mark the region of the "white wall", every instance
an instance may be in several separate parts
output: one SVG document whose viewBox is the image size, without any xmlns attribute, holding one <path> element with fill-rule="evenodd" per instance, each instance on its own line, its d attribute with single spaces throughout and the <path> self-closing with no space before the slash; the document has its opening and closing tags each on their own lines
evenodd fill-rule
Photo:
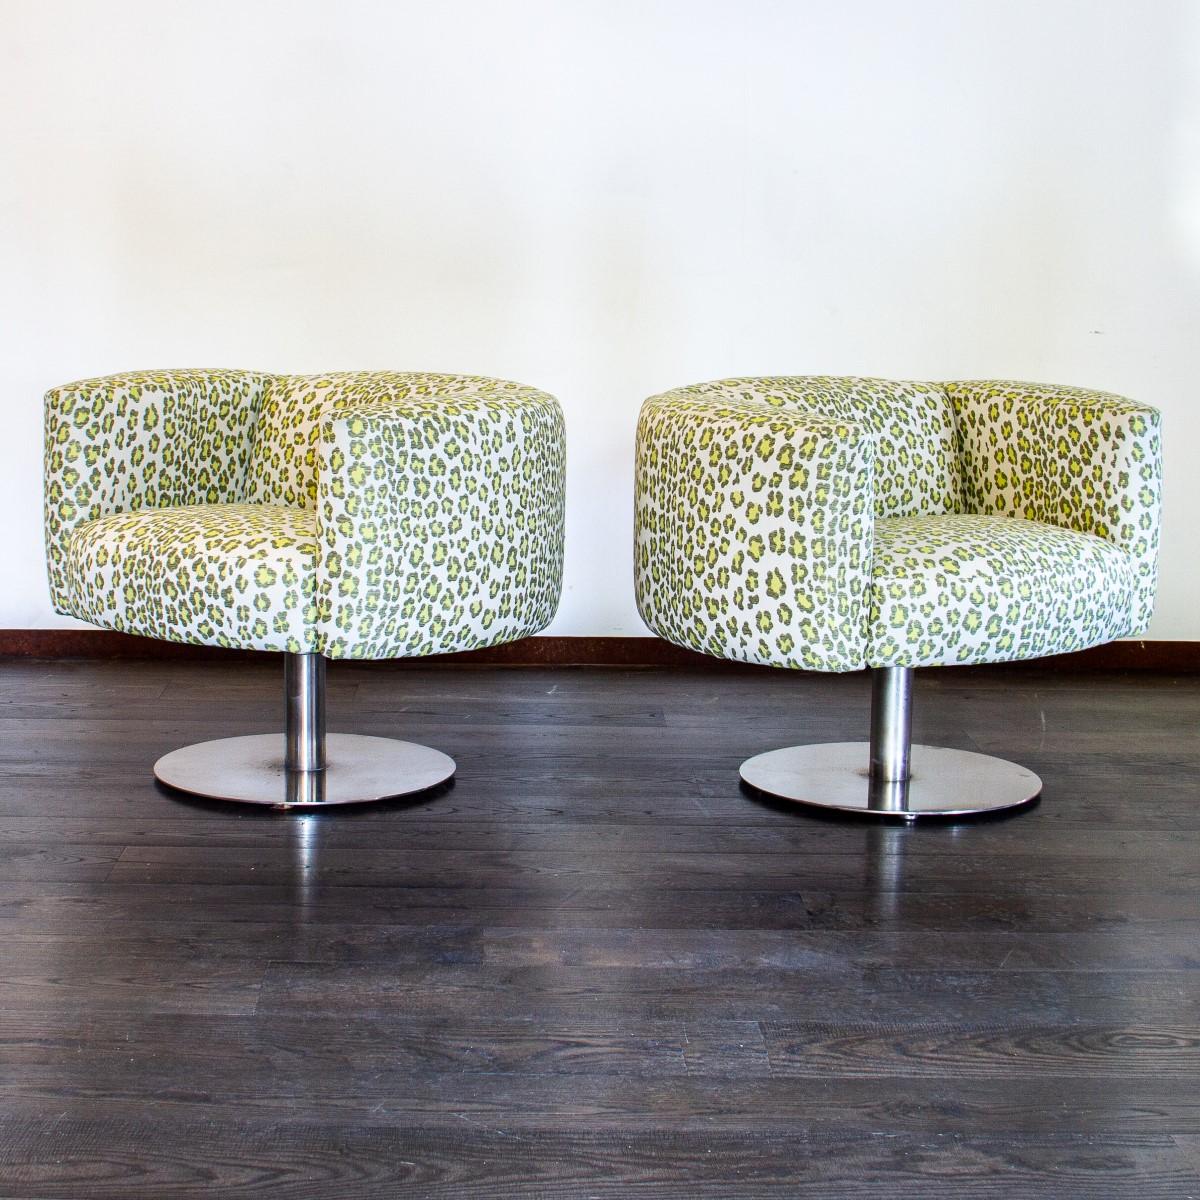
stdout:
<svg viewBox="0 0 1200 1200">
<path fill-rule="evenodd" d="M 1162 0 L 448 0 L 0 0 L 0 495 L 5 583 L 0 590 L 0 628 L 70 624 L 50 613 L 42 573 L 40 518 L 40 396 L 50 384 L 140 366 L 230 365 L 286 371 L 381 367 L 463 371 L 517 378 L 556 392 L 566 408 L 570 441 L 569 580 L 554 634 L 642 634 L 631 596 L 631 458 L 634 417 L 642 397 L 672 385 L 740 373 L 863 373 L 900 377 L 1001 376 L 1076 383 L 1127 393 L 1166 410 L 1166 532 L 1155 638 L 1200 638 L 1200 471 L 1195 467 L 1200 318 L 1200 5 Z"/>
</svg>

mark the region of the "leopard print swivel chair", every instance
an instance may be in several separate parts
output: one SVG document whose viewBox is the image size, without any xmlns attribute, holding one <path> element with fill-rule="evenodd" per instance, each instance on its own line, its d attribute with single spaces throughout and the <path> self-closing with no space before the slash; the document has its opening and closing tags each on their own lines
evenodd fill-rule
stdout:
<svg viewBox="0 0 1200 1200">
<path fill-rule="evenodd" d="M 88 380 L 53 389 L 46 397 L 45 510 L 49 581 L 55 610 L 104 627 L 171 641 L 279 652 L 286 664 L 286 735 L 247 736 L 188 747 L 165 756 L 154 767 L 160 781 L 197 794 L 275 805 L 319 805 L 364 801 L 421 790 L 450 777 L 456 766 L 445 754 L 409 742 L 324 733 L 324 660 L 410 657 L 482 647 L 523 637 L 544 628 L 555 612 L 562 582 L 564 439 L 561 411 L 553 396 L 513 383 L 467 376 L 379 373 L 279 376 L 226 369 L 133 373 Z"/>
<path fill-rule="evenodd" d="M 1067 387 L 1009 382 L 902 383 L 863 378 L 795 377 L 724 380 L 670 391 L 644 402 L 637 439 L 635 577 L 640 614 L 651 629 L 673 643 L 732 660 L 817 671 L 874 670 L 871 742 L 797 746 L 759 755 L 742 764 L 742 779 L 763 793 L 841 810 L 915 817 L 994 810 L 1035 800 L 1042 787 L 1034 773 L 1002 760 L 956 750 L 911 745 L 912 671 L 923 666 L 994 663 L 1073 651 L 1143 631 L 1151 618 L 1156 587 L 1161 479 L 1159 413 L 1115 395 Z"/>
</svg>

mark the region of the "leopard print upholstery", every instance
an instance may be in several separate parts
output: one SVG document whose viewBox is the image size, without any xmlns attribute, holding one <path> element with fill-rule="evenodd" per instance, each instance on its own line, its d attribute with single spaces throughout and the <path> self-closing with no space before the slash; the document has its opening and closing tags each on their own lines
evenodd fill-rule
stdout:
<svg viewBox="0 0 1200 1200">
<path fill-rule="evenodd" d="M 113 376 L 55 388 L 46 397 L 46 541 L 51 590 L 57 610 L 105 626 L 173 641 L 319 653 L 335 658 L 405 657 L 479 647 L 519 638 L 543 628 L 554 615 L 561 587 L 565 449 L 561 411 L 553 397 L 515 383 L 465 376 L 346 372 L 318 377 L 279 377 L 234 371 L 184 371 Z"/>
<path fill-rule="evenodd" d="M 563 556 L 565 437 L 561 410 L 553 397 L 512 383 L 463 377 L 345 376 L 330 390 L 320 428 L 316 504 L 322 551 L 318 580 L 318 603 L 323 653 L 331 657 L 371 658 L 420 655 L 486 646 L 532 635 L 551 621 L 559 601 Z"/>
<path fill-rule="evenodd" d="M 640 613 L 650 628 L 672 642 L 721 657 L 784 667 L 829 670 L 997 661 L 1069 651 L 1137 632 L 1149 621 L 1155 589 L 1161 470 L 1159 418 L 1155 410 L 1106 394 L 1043 385 L 1008 383 L 913 384 L 854 378 L 795 377 L 723 380 L 675 390 L 646 400 L 639 418 L 636 467 L 635 584 Z"/>
<path fill-rule="evenodd" d="M 1097 535 L 1122 548 L 1136 563 L 1137 582 L 1129 634 L 1143 632 L 1150 622 L 1156 594 L 1162 483 L 1160 415 L 1156 410 L 1116 395 L 1063 386 L 992 381 L 951 382 L 943 385 L 955 409 L 968 511 L 1023 517 Z"/>
<path fill-rule="evenodd" d="M 816 669 L 849 670 L 861 666 L 865 594 L 869 579 L 875 442 L 861 427 L 833 419 L 813 418 L 775 398 L 732 387 L 726 396 L 687 389 L 649 400 L 642 410 L 637 433 L 635 572 L 638 605 L 648 626 L 667 640 L 719 657 Z"/>
<path fill-rule="evenodd" d="M 224 370 L 188 370 L 167 372 L 141 372 L 81 381 L 50 390 L 45 401 L 45 540 L 51 598 L 57 611 L 73 615 L 73 598 L 66 579 L 68 537 L 77 525 L 113 513 L 177 505 L 232 503 L 243 499 L 252 431 L 269 377 L 260 373 Z"/>
<path fill-rule="evenodd" d="M 72 533 L 67 557 L 69 587 L 75 599 L 74 614 L 102 627 L 169 640 L 264 650 L 308 652 L 318 647 L 316 591 L 318 552 L 315 514 L 308 510 L 242 503 L 175 506 L 111 514 L 79 525 Z"/>
<path fill-rule="evenodd" d="M 1011 661 L 1080 649 L 1119 637 L 1128 629 L 1134 593 L 1135 564 L 1120 548 L 1103 539 L 1035 521 L 983 515 L 946 515 L 930 517 L 882 518 L 876 521 L 867 627 L 867 666 L 920 666 Z"/>
</svg>

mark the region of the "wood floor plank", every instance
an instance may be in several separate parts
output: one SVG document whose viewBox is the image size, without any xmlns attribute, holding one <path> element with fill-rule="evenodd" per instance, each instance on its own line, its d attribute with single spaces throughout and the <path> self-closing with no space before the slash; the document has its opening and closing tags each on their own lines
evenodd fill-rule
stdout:
<svg viewBox="0 0 1200 1200">
<path fill-rule="evenodd" d="M 363 925 L 459 924 L 566 929 L 723 929 L 737 930 L 1088 933 L 1109 933 L 1134 943 L 1143 932 L 1186 936 L 1197 931 L 1197 898 L 1188 892 L 1158 894 L 1148 879 L 1145 890 L 1027 897 L 981 893 L 982 881 L 961 891 L 935 894 L 886 891 L 829 892 L 819 889 L 763 892 L 730 886 L 688 890 L 624 886 L 565 889 L 556 886 L 468 887 L 338 886 L 311 882 L 300 872 L 287 884 L 50 881 L 0 882 L 0 932 L 5 920 L 47 923 L 54 932 L 71 928 L 74 921 L 101 923 L 102 929 L 119 928 L 131 922 L 169 919 L 182 929 L 202 927 L 212 922 L 248 922 L 286 928 L 357 922 Z"/>
<path fill-rule="evenodd" d="M 1193 1023 L 1145 1027 L 1080 1025 L 1044 1026 L 948 1027 L 944 1025 L 840 1025 L 761 1022 L 770 1073 L 781 1076 L 811 1078 L 903 1075 L 936 1078 L 1012 1078 L 1016 1076 L 1102 1078 L 1112 1081 L 1129 1078 L 1174 1078 L 1192 1083 L 1200 1081 L 1200 1028 Z"/>
<path fill-rule="evenodd" d="M 27 844 L 188 848 L 283 848 L 307 854 L 364 849 L 419 852 L 573 852 L 582 858 L 608 853 L 804 856 L 816 854 L 849 854 L 876 862 L 887 860 L 926 862 L 932 854 L 959 860 L 973 854 L 1006 855 L 1025 860 L 1043 858 L 1057 863 L 1078 858 L 1128 862 L 1196 861 L 1200 856 L 1200 831 L 1143 829 L 1123 832 L 1009 821 L 963 828 L 946 827 L 917 830 L 831 822 L 734 825 L 723 828 L 718 841 L 707 824 L 675 823 L 655 824 L 573 819 L 575 813 L 543 813 L 540 821 L 501 820 L 460 822 L 436 812 L 431 804 L 411 811 L 403 823 L 368 810 L 356 819 L 340 820 L 333 814 L 202 815 L 161 813 L 141 818 L 126 816 L 0 816 L 0 848 Z"/>
<path fill-rule="evenodd" d="M 114 845 L 97 847 L 87 844 L 58 843 L 44 844 L 30 843 L 0 845 L 0 881 L 29 880 L 102 880 L 108 877 L 123 851 Z"/>
<path fill-rule="evenodd" d="M 1181 1154 L 1184 1161 L 1200 1174 L 1200 1135 L 1176 1135 L 1173 1139 Z"/>
<path fill-rule="evenodd" d="M 255 1011 L 264 968 L 250 961 L 181 961 L 152 956 L 123 958 L 92 952 L 61 953 L 54 947 L 37 962 L 22 962 L 23 955 L 4 947 L 5 971 L 0 977 L 0 1006 L 12 1011 L 58 1011 L 79 1014 L 92 1011 L 209 1013 L 239 1014 Z"/>
<path fill-rule="evenodd" d="M 244 1084 L 251 1073 L 279 1088 L 285 1072 L 292 1080 L 320 1071 L 329 1086 L 335 1076 L 352 1089 L 361 1078 L 447 1072 L 594 1075 L 682 1075 L 715 1064 L 695 1048 L 732 1043 L 745 1032 L 739 1023 L 595 1019 L 581 1018 L 560 1024 L 477 1015 L 457 1019 L 440 1016 L 382 1021 L 296 1014 L 286 1022 L 250 1014 L 143 1013 L 134 1030 L 125 1014 L 98 1009 L 81 1015 L 50 1010 L 0 1012 L 0 1062 L 11 1070 L 35 1068 L 68 1084 L 78 1076 L 80 1055 L 117 1064 L 105 1072 L 113 1081 L 137 1077 L 144 1087 L 149 1070 L 181 1082 L 204 1074 L 215 1080 L 241 1079 L 241 1093 L 252 1094 L 255 1088 Z M 762 1034 L 755 1033 L 766 1068 Z"/>
<path fill-rule="evenodd" d="M 297 1068 L 247 1065 L 244 1071 L 182 1060 L 188 1071 L 172 1069 L 170 1056 L 98 1055 L 74 1066 L 28 1064 L 0 1088 L 4 1115 L 14 1117 L 56 1113 L 68 1118 L 95 1112 L 135 1118 L 155 1113 L 200 1126 L 222 1118 L 250 1123 L 340 1124 L 373 1128 L 401 1125 L 430 1129 L 458 1128 L 456 1122 L 498 1125 L 511 1130 L 550 1129 L 633 1133 L 650 1129 L 719 1133 L 771 1130 L 816 1135 L 919 1137 L 967 1132 L 1001 1138 L 1033 1136 L 1050 1131 L 1088 1137 L 1200 1135 L 1200 1102 L 1186 1081 L 1137 1080 L 1119 1076 L 1082 1078 L 1023 1075 L 956 1081 L 897 1076 L 816 1079 L 738 1075 L 496 1072 L 381 1069 L 356 1073 L 328 1067 L 320 1083 Z"/>
<path fill-rule="evenodd" d="M 659 929 L 536 927 L 527 917 L 510 927 L 477 925 L 470 919 L 402 924 L 212 920 L 199 913 L 195 922 L 183 924 L 170 915 L 144 916 L 115 923 L 105 916 L 73 919 L 67 931 L 58 912 L 35 919 L 28 914 L 0 923 L 0 953 L 10 966 L 43 958 L 93 952 L 102 945 L 107 956 L 153 956 L 169 960 L 224 956 L 337 964 L 422 965 L 469 962 L 511 968 L 561 965 L 588 968 L 767 969 L 808 975 L 834 968 L 890 968 L 1016 972 L 1045 971 L 1200 971 L 1200 945 L 1193 933 L 1141 929 L 1135 939 L 1120 931 L 1075 933 L 841 930 Z"/>
<path fill-rule="evenodd" d="M 0 1185 L 11 1195 L 48 1200 L 170 1198 L 275 1196 L 283 1200 L 353 1200 L 384 1195 L 442 1200 L 613 1197 L 683 1200 L 697 1196 L 735 1200 L 784 1195 L 848 1200 L 879 1196 L 1022 1200 L 1040 1198 L 1180 1200 L 1199 1182 L 1169 1139 L 1050 1137 L 1005 1140 L 960 1134 L 918 1138 L 828 1136 L 819 1138 L 782 1134 L 714 1135 L 646 1132 L 619 1135 L 530 1131 L 517 1132 L 467 1119 L 445 1131 L 285 1125 L 249 1128 L 225 1122 L 183 1132 L 161 1121 L 98 1119 L 61 1121 L 56 1136 L 69 1153 L 48 1161 L 38 1150 L 43 1134 L 31 1121 L 13 1121 L 1 1129 Z"/>
<path fill-rule="evenodd" d="M 1145 863 L 1117 856 L 1075 860 L 1067 877 L 1058 864 L 1037 856 L 1003 855 L 1003 871 L 992 856 L 964 851 L 955 855 L 909 853 L 871 857 L 860 852 L 795 855 L 598 849 L 582 853 L 576 850 L 444 850 L 432 864 L 427 851 L 378 848 L 368 856 L 357 849 L 323 848 L 320 852 L 306 851 L 298 865 L 296 848 L 223 846 L 206 848 L 142 845 L 124 848 L 107 876 L 114 881 L 157 882 L 167 879 L 205 884 L 284 883 L 303 873 L 315 881 L 354 886 L 396 885 L 413 888 L 444 886 L 499 886 L 528 879 L 560 892 L 627 877 L 633 884 L 651 882 L 677 890 L 703 890 L 737 878 L 756 891 L 787 891 L 820 885 L 886 892 L 960 892 L 984 876 L 992 893 L 1032 896 L 1137 890 L 1148 882 Z M 1164 855 L 1154 868 L 1155 891 L 1200 893 L 1200 858 L 1185 851 Z"/>
<path fill-rule="evenodd" d="M 993 1023 L 1007 1019 L 1024 1024 L 1032 1020 L 1111 1023 L 1133 1009 L 1158 1022 L 1200 1020 L 1200 979 L 1195 972 L 997 972 L 838 967 L 797 974 L 773 969 L 706 969 L 450 966 L 436 968 L 300 963 L 275 963 L 268 966 L 257 1008 L 260 1013 L 321 1012 L 347 1007 L 376 1017 L 409 1013 L 460 1015 L 481 1009 L 509 1017 L 562 1019 L 587 1014 L 692 1019 L 704 1016 L 726 1020 L 820 1020 L 833 1007 L 845 1012 L 849 1004 L 876 1021 L 906 1020 Z"/>
</svg>

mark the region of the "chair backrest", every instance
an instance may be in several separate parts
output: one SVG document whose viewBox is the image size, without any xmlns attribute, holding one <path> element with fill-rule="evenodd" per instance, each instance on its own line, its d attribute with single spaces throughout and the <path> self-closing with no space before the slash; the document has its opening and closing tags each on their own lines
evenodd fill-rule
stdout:
<svg viewBox="0 0 1200 1200">
<path fill-rule="evenodd" d="M 280 375 L 272 378 L 261 403 L 252 441 L 246 481 L 246 501 L 310 509 L 315 506 L 317 495 L 317 464 L 321 419 L 339 386 L 348 377 L 341 373 L 319 376 Z"/>
<path fill-rule="evenodd" d="M 875 513 L 884 517 L 931 515 L 963 511 L 963 488 L 953 407 L 944 389 L 937 383 L 891 381 L 872 378 L 818 376 L 735 379 L 700 386 L 704 390 L 775 398 L 783 407 L 820 417 L 857 422 L 876 438 L 875 483 Z"/>
</svg>

